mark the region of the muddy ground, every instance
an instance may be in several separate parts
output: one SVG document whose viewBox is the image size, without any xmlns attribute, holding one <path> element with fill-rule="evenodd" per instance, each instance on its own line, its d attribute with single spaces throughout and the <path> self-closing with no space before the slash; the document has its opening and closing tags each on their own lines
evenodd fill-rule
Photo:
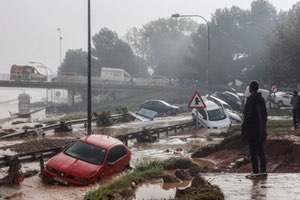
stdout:
<svg viewBox="0 0 300 200">
<path fill-rule="evenodd" d="M 268 172 L 283 173 L 296 173 L 300 172 L 300 136 L 285 135 L 281 136 L 269 136 L 265 144 L 265 151 L 268 163 Z M 199 163 L 199 164 L 204 166 L 208 169 L 219 169 L 227 172 L 244 173 L 251 171 L 251 165 L 249 160 L 248 147 L 247 146 L 240 148 L 229 148 L 215 152 L 207 156 L 198 158 L 194 157 L 195 162 Z M 67 139 L 60 138 L 56 139 L 48 139 L 46 138 L 41 140 L 29 140 L 22 143 L 15 144 L 3 147 L 0 147 L 0 150 L 9 150 L 19 154 L 27 153 L 41 150 L 42 149 L 48 149 L 67 146 L 72 143 L 76 140 L 71 138 Z"/>
<path fill-rule="evenodd" d="M 251 172 L 251 167 L 248 156 L 248 149 L 246 146 L 239 148 L 233 147 L 218 151 L 200 158 L 194 158 L 194 161 L 205 167 L 208 172 L 222 172 L 215 174 L 208 173 L 205 175 L 212 184 L 217 184 L 224 192 L 227 199 L 250 199 L 249 194 L 245 193 L 243 198 L 239 198 L 240 193 L 239 190 L 250 192 L 259 188 L 258 193 L 258 199 L 267 199 L 263 196 L 271 197 L 274 192 L 279 190 L 274 181 L 280 181 L 281 177 L 285 177 L 285 188 L 282 189 L 283 192 L 289 191 L 293 200 L 297 192 L 292 183 L 297 179 L 299 171 L 300 161 L 300 137 L 296 135 L 284 134 L 286 135 L 276 135 L 270 134 L 265 145 L 269 173 L 273 172 L 267 182 L 262 181 L 257 184 L 244 179 L 245 173 Z M 12 195 L 18 196 L 10 199 L 34 199 L 35 195 L 40 190 L 44 192 L 44 199 L 53 199 L 48 197 L 52 195 L 51 191 L 56 192 L 55 199 L 81 199 L 85 193 L 96 188 L 101 185 L 93 185 L 86 187 L 79 188 L 54 186 L 43 186 L 39 177 L 35 176 L 30 178 L 26 178 L 20 187 L 23 188 L 5 186 L 5 191 L 12 191 L 8 193 L 1 191 L 2 199 Z M 65 146 L 76 140 L 76 137 L 53 137 L 49 138 L 37 137 L 29 137 L 27 138 L 19 138 L 18 141 L 13 140 L 6 143 L 1 145 L 0 150 L 8 150 L 17 154 L 30 152 L 57 147 Z M 172 144 L 172 149 L 185 143 L 188 147 L 182 148 L 186 151 L 190 150 L 192 145 L 184 142 L 190 138 L 186 136 L 180 138 L 175 138 L 168 140 L 162 140 L 157 143 L 132 147 L 132 151 L 140 153 L 133 155 L 134 159 L 140 159 L 146 155 L 152 157 L 162 157 L 183 155 L 188 157 L 188 153 L 175 151 L 167 154 L 168 145 Z M 201 140 L 197 141 L 198 144 L 207 139 L 204 135 Z M 185 134 L 194 135 L 191 131 Z M 281 174 L 287 172 L 294 174 Z M 236 187 L 240 182 L 242 186 Z M 35 169 L 39 169 L 38 164 Z M 18 194 L 19 190 L 23 194 Z M 265 195 L 266 191 L 270 195 Z M 271 198 L 274 199 L 281 199 L 279 198 Z M 119 126 L 118 129 L 123 128 Z"/>
<path fill-rule="evenodd" d="M 300 137 L 293 135 L 283 135 L 281 136 L 269 136 L 265 144 L 265 152 L 268 165 L 267 166 L 267 171 L 270 173 L 300 173 Z M 249 155 L 248 145 L 240 148 L 228 148 L 221 150 L 217 151 L 206 156 L 199 156 L 198 158 L 194 157 L 194 160 L 200 164 L 206 166 L 208 170 L 213 170 L 236 173 L 248 173 L 252 171 Z"/>
</svg>

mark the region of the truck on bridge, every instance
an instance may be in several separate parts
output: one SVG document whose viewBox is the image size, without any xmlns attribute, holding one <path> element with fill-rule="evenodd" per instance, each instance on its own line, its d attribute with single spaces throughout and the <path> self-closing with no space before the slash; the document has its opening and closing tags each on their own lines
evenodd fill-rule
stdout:
<svg viewBox="0 0 300 200">
<path fill-rule="evenodd" d="M 42 82 L 47 81 L 47 77 L 39 72 L 35 67 L 26 65 L 12 65 L 11 68 L 10 76 L 10 80 L 19 81 L 37 81 Z"/>
</svg>

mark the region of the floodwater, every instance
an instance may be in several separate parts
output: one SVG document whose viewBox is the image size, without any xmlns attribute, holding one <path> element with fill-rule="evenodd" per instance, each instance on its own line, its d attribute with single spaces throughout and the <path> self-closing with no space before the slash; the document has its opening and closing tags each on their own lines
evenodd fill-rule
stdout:
<svg viewBox="0 0 300 200">
<path fill-rule="evenodd" d="M 204 177 L 212 184 L 218 185 L 225 194 L 226 199 L 240 200 L 247 199 L 299 199 L 300 193 L 298 189 L 300 185 L 300 174 L 269 174 L 269 177 L 265 180 L 252 181 L 244 178 L 246 174 L 237 174 L 221 173 L 219 174 L 204 174 Z M 42 182 L 40 177 L 37 175 L 26 179 L 20 185 L 8 186 L 0 186 L 0 199 L 29 200 L 37 200 L 41 199 L 48 200 L 67 200 L 82 199 L 86 193 L 116 179 L 122 175 L 104 178 L 98 183 L 83 187 L 75 187 L 56 185 L 46 185 Z M 129 146 L 132 152 L 132 158 L 131 165 L 134 166 L 145 160 L 159 159 L 165 159 L 176 156 L 181 157 L 189 156 L 188 150 L 194 145 L 204 145 L 210 143 L 220 142 L 218 141 L 207 141 L 205 137 L 206 133 L 202 131 L 187 130 L 183 132 L 178 131 L 176 135 L 171 134 L 168 137 L 164 136 L 159 139 L 158 142 L 145 144 L 136 144 L 135 141 L 129 141 Z M 143 184 L 138 187 L 135 196 L 135 200 L 144 199 L 163 199 L 174 198 L 176 188 L 184 188 L 189 186 L 190 182 L 182 182 L 178 184 L 165 184 L 160 179 L 148 184 Z M 160 124 L 156 126 L 155 120 L 148 124 L 148 122 L 130 123 L 117 126 L 104 130 L 116 130 L 130 132 L 144 127 L 153 128 L 159 126 L 166 126 L 175 119 L 173 118 L 166 118 L 161 121 L 157 120 Z M 29 163 L 22 166 L 22 171 L 33 169 L 39 169 L 39 163 Z M 212 167 L 216 165 L 212 160 L 198 159 L 194 162 Z M 9 144 L 22 142 L 22 140 L 15 140 L 13 141 L 0 141 L 0 146 L 5 146 Z M 182 119 L 188 118 L 190 116 L 178 116 L 178 123 Z M 14 153 L 9 151 L 0 154 L 7 154 Z M 76 130 L 82 128 L 81 126 L 75 126 Z M 50 133 L 49 137 L 57 137 Z"/>
<path fill-rule="evenodd" d="M 183 181 L 179 183 L 164 183 L 162 179 L 158 179 L 156 180 L 151 181 L 153 182 L 143 184 L 136 189 L 134 200 L 138 200 L 145 199 L 143 200 L 152 199 L 174 199 L 175 197 L 177 187 L 179 189 L 183 189 L 189 186 L 191 182 L 189 181 Z"/>
<path fill-rule="evenodd" d="M 284 200 L 286 199 L 291 200 L 295 200 L 300 198 L 300 189 L 299 191 L 300 183 L 299 181 L 300 177 L 300 173 L 270 173 L 267 179 L 250 180 L 245 178 L 245 174 L 240 174 L 226 173 L 224 174 L 204 174 L 204 177 L 212 184 L 219 186 L 225 195 L 225 199 L 230 200 L 247 200 L 251 199 L 256 200 Z"/>
</svg>

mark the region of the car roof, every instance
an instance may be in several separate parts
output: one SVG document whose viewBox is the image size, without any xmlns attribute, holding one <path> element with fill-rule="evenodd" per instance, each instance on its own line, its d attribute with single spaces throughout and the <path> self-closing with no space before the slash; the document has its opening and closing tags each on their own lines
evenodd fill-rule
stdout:
<svg viewBox="0 0 300 200">
<path fill-rule="evenodd" d="M 207 99 L 206 97 L 202 97 L 203 100 L 206 106 L 206 108 L 204 108 L 208 111 L 213 110 L 220 108 L 220 106 L 216 104 L 216 103 L 212 101 Z"/>
<path fill-rule="evenodd" d="M 168 105 L 170 104 L 162 100 L 153 99 L 151 100 L 147 100 L 142 103 L 151 102 L 160 102 Z"/>
<path fill-rule="evenodd" d="M 87 143 L 92 144 L 96 146 L 103 147 L 101 148 L 107 149 L 111 146 L 118 144 L 124 144 L 121 141 L 113 137 L 105 135 L 100 135 L 94 134 L 81 138 L 80 140 Z"/>
<path fill-rule="evenodd" d="M 236 94 L 232 92 L 226 91 L 224 91 L 223 94 L 227 94 L 232 96 L 235 97 L 235 98 L 240 100 L 240 97 Z"/>
<path fill-rule="evenodd" d="M 210 98 L 212 98 L 224 105 L 226 105 L 230 106 L 228 103 L 222 100 L 215 96 L 211 95 Z"/>
</svg>

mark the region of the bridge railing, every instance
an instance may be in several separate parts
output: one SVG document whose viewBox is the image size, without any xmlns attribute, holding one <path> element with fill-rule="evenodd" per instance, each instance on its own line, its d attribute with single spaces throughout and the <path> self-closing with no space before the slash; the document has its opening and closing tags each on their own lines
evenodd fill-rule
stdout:
<svg viewBox="0 0 300 200">
<path fill-rule="evenodd" d="M 10 73 L 0 73 L 0 81 L 22 81 L 26 82 L 30 81 L 28 82 L 32 81 L 27 79 L 30 79 L 30 76 L 25 74 L 21 75 L 17 74 L 19 75 L 13 74 L 13 78 L 12 78 Z M 46 76 L 47 78 L 48 79 L 43 81 L 45 82 L 51 82 L 54 77 L 57 77 L 54 75 L 50 75 Z M 16 80 L 16 77 L 19 76 L 20 80 Z M 36 82 L 38 80 L 32 80 Z"/>
<path fill-rule="evenodd" d="M 103 83 L 112 84 L 129 85 L 136 84 L 134 85 L 147 86 L 168 86 L 171 84 L 167 83 L 159 83 L 161 84 L 154 83 L 148 78 L 134 78 L 133 80 L 129 81 L 124 81 L 110 80 L 112 81 L 105 80 L 101 80 L 99 76 L 92 76 L 91 79 L 92 83 Z M 46 80 L 43 80 L 43 82 L 51 82 L 64 83 L 68 83 L 87 84 L 87 76 L 73 75 L 49 75 Z M 13 79 L 11 79 L 11 74 L 7 73 L 1 73 L 0 76 L 0 81 L 11 81 L 32 82 L 39 82 L 39 80 L 28 80 L 28 78 L 24 78 L 19 80 Z"/>
</svg>

